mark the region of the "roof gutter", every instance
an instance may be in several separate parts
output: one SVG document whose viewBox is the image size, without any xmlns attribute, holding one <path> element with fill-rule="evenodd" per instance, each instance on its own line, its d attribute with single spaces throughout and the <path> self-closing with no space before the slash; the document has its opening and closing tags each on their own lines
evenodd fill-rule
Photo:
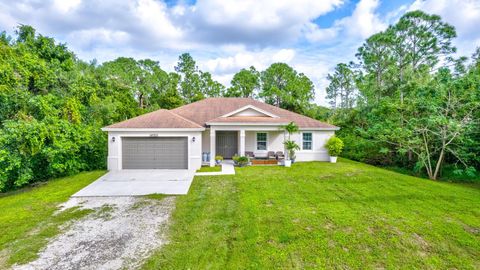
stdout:
<svg viewBox="0 0 480 270">
<path fill-rule="evenodd" d="M 206 122 L 206 125 L 212 126 L 210 125 L 219 126 L 237 125 L 240 126 L 279 126 L 288 124 L 288 122 L 271 123 L 259 122 L 247 123 L 249 122 Z"/>
<path fill-rule="evenodd" d="M 179 132 L 186 131 L 184 132 L 191 131 L 203 131 L 206 129 L 204 128 L 154 128 L 117 128 L 105 127 L 100 129 L 103 131 L 110 132 Z"/>
</svg>

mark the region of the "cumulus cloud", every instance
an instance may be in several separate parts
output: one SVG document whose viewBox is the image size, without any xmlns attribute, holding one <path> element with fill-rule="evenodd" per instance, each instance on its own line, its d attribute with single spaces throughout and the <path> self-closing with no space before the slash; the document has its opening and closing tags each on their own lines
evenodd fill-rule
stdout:
<svg viewBox="0 0 480 270">
<path fill-rule="evenodd" d="M 383 30 L 387 27 L 387 23 L 380 16 L 376 11 L 380 4 L 380 0 L 360 0 L 357 4 L 352 14 L 349 16 L 339 19 L 334 22 L 332 27 L 326 28 L 321 28 L 316 24 L 312 23 L 306 24 L 303 30 L 305 34 L 305 38 L 311 42 L 317 42 L 331 40 L 336 38 L 342 34 L 350 38 L 361 39 L 365 39 L 373 34 Z"/>
<path fill-rule="evenodd" d="M 54 0 L 54 2 L 53 6 L 62 13 L 66 14 L 78 7 L 81 3 L 81 0 Z"/>
<path fill-rule="evenodd" d="M 225 0 L 200 0 L 185 13 L 188 24 L 192 26 L 191 34 L 201 40 L 208 40 L 209 42 L 224 43 L 237 43 L 266 45 L 274 43 L 292 42 L 300 37 L 302 28 L 312 20 L 331 11 L 337 7 L 343 4 L 343 0 L 288 0 L 284 1 L 268 0 L 264 1 L 248 0 L 243 1 Z"/>
<path fill-rule="evenodd" d="M 104 47 L 116 47 L 121 46 L 130 41 L 130 34 L 124 31 L 113 31 L 108 29 L 102 28 L 96 28 L 94 29 L 90 29 L 84 30 L 74 31 L 67 35 L 67 39 L 71 41 L 70 44 L 76 47 L 86 49 L 90 49 L 97 46 Z"/>
<path fill-rule="evenodd" d="M 332 26 L 334 27 L 326 28 L 320 28 L 317 24 L 313 23 L 310 23 L 306 24 L 303 30 L 306 39 L 311 42 L 319 42 L 326 41 L 334 39 L 338 36 L 340 29 L 341 28 L 337 25 Z"/>
<path fill-rule="evenodd" d="M 241 69 L 253 66 L 260 70 L 264 69 L 274 62 L 281 62 L 290 63 L 294 58 L 296 53 L 294 49 L 276 49 L 268 48 L 256 51 L 251 51 L 240 48 L 234 55 L 222 57 L 218 57 L 206 61 L 199 66 L 216 75 L 225 75 L 229 74 L 232 75 Z"/>
<path fill-rule="evenodd" d="M 441 16 L 443 20 L 456 27 L 458 38 L 453 42 L 458 48 L 458 53 L 461 55 L 465 55 L 470 56 L 476 47 L 480 46 L 480 34 L 478 27 L 480 24 L 480 1 L 476 0 L 417 0 L 407 9 L 412 10 L 422 10 L 428 13 L 436 14 Z"/>
<path fill-rule="evenodd" d="M 343 27 L 350 36 L 357 36 L 361 38 L 366 38 L 377 32 L 384 30 L 388 26 L 382 20 L 376 12 L 376 10 L 380 4 L 380 0 L 361 0 L 357 5 L 352 15 L 348 17 L 342 19 L 337 22 L 338 25 Z"/>
</svg>

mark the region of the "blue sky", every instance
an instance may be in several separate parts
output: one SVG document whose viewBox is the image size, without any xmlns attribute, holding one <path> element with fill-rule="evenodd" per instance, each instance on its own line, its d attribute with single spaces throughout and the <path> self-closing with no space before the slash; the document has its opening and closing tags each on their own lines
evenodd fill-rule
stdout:
<svg viewBox="0 0 480 270">
<path fill-rule="evenodd" d="M 250 0 L 237 1 L 229 0 L 168 1 L 146 0 L 107 0 L 103 1 L 85 0 L 20 0 L 14 1 L 0 0 L 0 29 L 12 34 L 17 24 L 28 24 L 33 26 L 41 33 L 66 43 L 82 60 L 96 59 L 101 62 L 124 56 L 138 58 L 149 58 L 159 61 L 163 69 L 172 71 L 180 53 L 190 52 L 201 69 L 212 73 L 214 78 L 228 86 L 231 78 L 239 70 L 253 65 L 261 71 L 274 62 L 285 62 L 311 78 L 316 87 L 316 103 L 325 105 L 325 88 L 328 83 L 326 76 L 337 63 L 355 60 L 355 52 L 366 38 L 394 23 L 401 15 L 410 10 L 419 9 L 440 15 L 449 23 L 456 27 L 458 36 L 455 42 L 460 55 L 470 56 L 476 46 L 480 46 L 480 0 L 401 0 L 397 1 L 377 0 L 266 0 L 262 1 Z"/>
</svg>

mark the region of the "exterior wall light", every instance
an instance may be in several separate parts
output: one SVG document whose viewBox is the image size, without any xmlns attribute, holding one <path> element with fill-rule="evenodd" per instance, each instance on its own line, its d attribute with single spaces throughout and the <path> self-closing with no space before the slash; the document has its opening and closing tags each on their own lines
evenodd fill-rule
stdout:
<svg viewBox="0 0 480 270">
<path fill-rule="evenodd" d="M 192 142 L 195 142 L 196 138 L 194 137 L 192 137 Z"/>
<path fill-rule="evenodd" d="M 115 142 L 115 137 L 112 137 L 112 142 Z"/>
</svg>

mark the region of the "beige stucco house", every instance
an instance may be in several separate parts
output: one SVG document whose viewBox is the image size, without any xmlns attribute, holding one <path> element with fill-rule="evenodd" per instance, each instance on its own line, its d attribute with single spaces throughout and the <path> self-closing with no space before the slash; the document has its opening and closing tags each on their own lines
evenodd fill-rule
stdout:
<svg viewBox="0 0 480 270">
<path fill-rule="evenodd" d="M 209 98 L 171 110 L 162 109 L 105 127 L 101 130 L 108 132 L 108 170 L 137 169 L 187 169 L 194 170 L 200 168 L 202 164 L 214 165 L 214 155 L 221 155 L 227 159 L 236 154 L 243 155 L 247 152 L 253 152 L 255 156 L 264 156 L 270 151 L 284 151 L 283 141 L 285 135 L 280 127 L 294 121 L 299 127 L 300 131 L 291 137 L 301 148 L 296 154 L 296 161 L 328 161 L 329 157 L 324 144 L 339 128 L 329 124 L 249 98 Z M 207 155 L 210 159 L 206 160 Z"/>
</svg>

